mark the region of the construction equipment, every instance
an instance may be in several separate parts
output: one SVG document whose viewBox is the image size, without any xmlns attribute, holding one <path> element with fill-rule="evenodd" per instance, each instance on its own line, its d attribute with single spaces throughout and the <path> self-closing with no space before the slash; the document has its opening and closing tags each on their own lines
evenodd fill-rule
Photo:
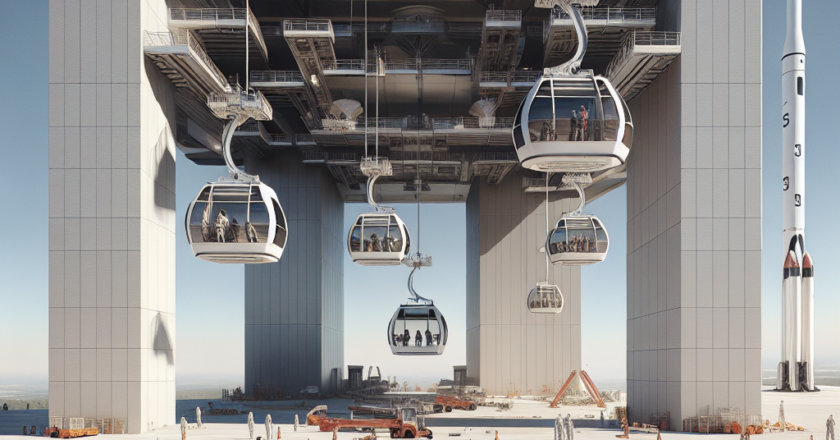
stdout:
<svg viewBox="0 0 840 440">
<path fill-rule="evenodd" d="M 372 376 L 372 373 L 373 365 L 369 366 L 368 375 L 368 379 L 367 379 L 369 384 L 378 383 L 382 380 L 382 376 L 380 370 L 378 366 L 376 368 L 377 372 L 376 376 Z"/>
<path fill-rule="evenodd" d="M 99 434 L 99 429 L 95 426 L 93 426 L 93 420 L 86 424 L 84 418 L 73 418 L 67 419 L 67 427 L 65 428 L 60 418 L 51 418 L 50 422 L 53 426 L 46 428 L 43 435 L 54 438 L 61 438 L 65 439 L 91 436 L 95 436 Z"/>
<path fill-rule="evenodd" d="M 425 437 L 432 440 L 432 431 L 425 428 L 422 418 L 417 417 L 415 407 L 400 408 L 398 417 L 393 419 L 349 419 L 331 418 L 326 416 L 326 406 L 315 407 L 307 416 L 307 425 L 318 425 L 321 432 L 329 432 L 339 429 L 359 429 L 363 430 L 386 429 L 390 431 L 391 438 L 414 438 Z"/>
<path fill-rule="evenodd" d="M 443 405 L 443 410 L 446 412 L 450 412 L 454 409 L 465 410 L 473 411 L 477 409 L 477 405 L 473 401 L 461 400 L 453 397 L 445 396 L 437 396 L 435 403 L 437 405 Z"/>
<path fill-rule="evenodd" d="M 578 374 L 577 370 L 573 370 L 566 381 L 555 396 L 549 408 L 557 408 L 562 397 L 567 391 L 572 389 L 570 386 L 575 378 L 578 378 L 579 383 L 585 391 L 595 402 L 598 407 L 607 408 L 598 390 L 587 373 L 582 369 Z M 574 387 L 580 393 L 580 386 Z"/>
</svg>

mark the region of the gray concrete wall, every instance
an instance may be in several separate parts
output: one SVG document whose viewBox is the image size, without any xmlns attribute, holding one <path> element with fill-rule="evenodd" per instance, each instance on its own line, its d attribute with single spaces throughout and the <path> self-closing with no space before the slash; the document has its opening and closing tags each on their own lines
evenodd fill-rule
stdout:
<svg viewBox="0 0 840 440">
<path fill-rule="evenodd" d="M 491 185 L 479 178 L 473 182 L 467 201 L 467 371 L 469 383 L 479 385 L 489 394 L 503 395 L 514 389 L 523 394 L 541 394 L 544 387 L 558 389 L 572 370 L 581 368 L 581 288 L 580 267 L 550 266 L 551 281 L 559 286 L 565 298 L 565 306 L 562 313 L 555 315 L 529 314 L 526 304 L 527 295 L 537 282 L 545 279 L 545 254 L 538 251 L 544 244 L 547 232 L 544 194 L 524 194 L 522 186 L 522 173 L 513 171 L 498 185 Z M 559 194 L 551 194 L 549 205 L 549 223 L 553 226 L 561 214 L 577 204 L 577 199 L 559 200 Z"/>
<path fill-rule="evenodd" d="M 760 414 L 761 160 L 761 4 L 760 0 L 708 1 L 662 0 L 658 8 L 659 29 L 682 31 L 682 55 L 629 105 L 636 124 L 636 137 L 628 162 L 627 351 L 628 404 L 631 421 L 647 422 L 652 414 L 670 412 L 672 427 L 681 430 L 683 418 L 716 413 L 721 408 L 736 407 L 748 414 Z"/>
<path fill-rule="evenodd" d="M 279 386 L 287 393 L 296 393 L 307 386 L 313 385 L 329 390 L 331 369 L 337 368 L 340 375 L 344 367 L 344 318 L 343 257 L 346 250 L 346 240 L 343 228 L 344 204 L 330 173 L 323 167 L 302 165 L 300 152 L 290 151 L 257 160 L 249 157 L 246 162 L 248 173 L 259 174 L 261 179 L 275 190 L 288 220 L 289 239 L 280 262 L 273 264 L 247 265 L 245 269 L 245 392 L 251 393 L 255 384 Z"/>
<path fill-rule="evenodd" d="M 164 0 L 135 1 L 49 0 L 49 78 L 49 416 L 123 419 L 128 433 L 137 433 L 175 422 L 175 200 L 174 86 L 154 66 L 147 63 L 142 52 L 142 30 L 165 31 L 167 12 Z"/>
</svg>

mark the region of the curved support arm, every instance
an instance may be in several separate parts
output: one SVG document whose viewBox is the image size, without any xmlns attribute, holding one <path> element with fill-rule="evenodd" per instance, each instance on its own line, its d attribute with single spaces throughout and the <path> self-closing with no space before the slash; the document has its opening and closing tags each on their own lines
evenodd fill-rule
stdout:
<svg viewBox="0 0 840 440">
<path fill-rule="evenodd" d="M 379 174 L 374 174 L 368 178 L 367 188 L 368 196 L 368 202 L 371 206 L 379 211 L 380 207 L 375 201 L 373 195 L 373 190 L 375 182 L 379 176 Z"/>
<path fill-rule="evenodd" d="M 573 75 L 578 73 L 588 45 L 588 35 L 586 26 L 583 18 L 579 10 L 572 5 L 572 1 L 568 0 L 558 0 L 557 4 L 565 13 L 569 15 L 575 26 L 578 42 L 575 54 L 570 60 L 558 66 L 550 68 L 545 68 L 544 74 L 549 75 L 555 75 L 559 74 L 566 75 Z"/>
<path fill-rule="evenodd" d="M 248 116 L 238 114 L 229 120 L 225 125 L 222 142 L 223 142 L 223 156 L 230 176 L 236 180 L 251 181 L 259 181 L 259 177 L 245 173 L 237 168 L 232 157 L 231 145 L 233 136 L 237 128 L 247 121 Z"/>
<path fill-rule="evenodd" d="M 413 283 L 413 278 L 414 274 L 418 267 L 414 267 L 409 277 L 408 282 L 408 287 L 409 291 L 415 298 L 408 298 L 418 303 L 421 301 L 425 301 L 428 304 L 433 304 L 433 301 L 430 300 L 421 296 L 414 290 Z"/>
<path fill-rule="evenodd" d="M 585 192 L 578 182 L 572 180 L 572 184 L 578 192 L 580 201 L 578 206 L 572 213 L 572 215 L 577 215 L 581 214 L 586 203 L 586 199 Z"/>
</svg>

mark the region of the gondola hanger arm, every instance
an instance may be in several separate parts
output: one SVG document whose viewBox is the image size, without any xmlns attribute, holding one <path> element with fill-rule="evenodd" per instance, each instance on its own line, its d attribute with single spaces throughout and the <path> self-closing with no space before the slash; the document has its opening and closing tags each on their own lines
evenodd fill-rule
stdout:
<svg viewBox="0 0 840 440">
<path fill-rule="evenodd" d="M 577 48 L 575 53 L 570 60 L 556 67 L 548 67 L 544 69 L 544 76 L 570 76 L 578 73 L 588 44 L 588 36 L 586 27 L 582 16 L 579 9 L 573 5 L 578 5 L 588 7 L 596 6 L 600 0 L 535 0 L 535 7 L 540 8 L 558 8 L 564 11 L 571 19 L 574 24 L 578 40 Z"/>
</svg>

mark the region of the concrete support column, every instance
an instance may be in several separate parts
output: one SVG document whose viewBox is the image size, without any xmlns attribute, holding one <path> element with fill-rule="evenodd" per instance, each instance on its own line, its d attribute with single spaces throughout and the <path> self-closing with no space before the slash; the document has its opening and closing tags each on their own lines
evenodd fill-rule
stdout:
<svg viewBox="0 0 840 440">
<path fill-rule="evenodd" d="M 139 433 L 175 422 L 175 198 L 174 87 L 143 55 L 143 30 L 166 31 L 167 6 L 164 0 L 133 2 L 51 0 L 49 6 L 50 33 L 49 38 L 49 273 L 49 416 L 124 420 L 127 433 Z"/>
<path fill-rule="evenodd" d="M 631 422 L 649 422 L 651 414 L 670 413 L 671 428 L 681 431 L 684 418 L 717 413 L 722 408 L 739 408 L 749 415 L 761 413 L 761 318 L 761 29 L 762 3 L 758 0 L 742 0 L 705 2 L 662 0 L 657 9 L 660 30 L 681 31 L 682 55 L 629 105 L 636 127 L 636 138 L 628 161 L 627 352 L 628 407 Z"/>
<path fill-rule="evenodd" d="M 280 262 L 273 264 L 249 265 L 245 267 L 245 392 L 251 394 L 256 384 L 281 387 L 285 393 L 295 393 L 309 385 L 319 386 L 323 392 L 340 383 L 344 366 L 343 259 L 346 248 L 346 233 L 343 229 L 344 203 L 329 171 L 323 166 L 304 166 L 300 152 L 289 151 L 257 160 L 250 157 L 246 160 L 246 169 L 274 189 L 288 219 L 289 239 Z"/>
<path fill-rule="evenodd" d="M 527 295 L 537 282 L 545 279 L 545 254 L 538 251 L 544 244 L 547 233 L 544 193 L 523 193 L 521 172 L 511 172 L 496 186 L 478 178 L 473 182 L 467 201 L 467 371 L 468 383 L 482 386 L 488 394 L 503 395 L 515 389 L 522 394 L 541 395 L 544 387 L 558 389 L 572 371 L 581 369 L 581 288 L 580 267 L 550 266 L 550 281 L 559 286 L 565 298 L 565 309 L 558 315 L 540 315 L 529 313 L 526 304 Z M 560 216 L 578 203 L 577 198 L 560 200 L 560 193 L 550 193 L 548 222 L 552 226 Z M 573 193 L 565 192 L 566 198 Z"/>
</svg>

